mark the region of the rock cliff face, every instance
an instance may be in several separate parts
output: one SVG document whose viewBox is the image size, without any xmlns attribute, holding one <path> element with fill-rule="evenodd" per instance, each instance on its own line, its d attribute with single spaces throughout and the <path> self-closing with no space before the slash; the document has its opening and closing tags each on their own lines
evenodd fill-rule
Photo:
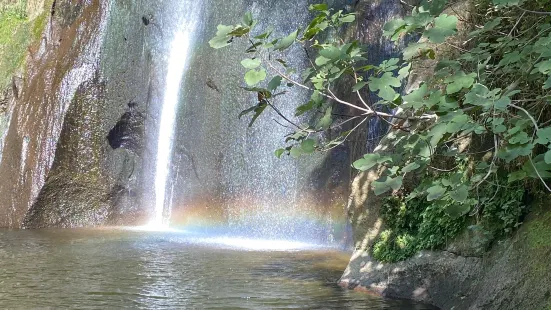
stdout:
<svg viewBox="0 0 551 310">
<path fill-rule="evenodd" d="M 44 15 L 49 20 L 47 28 L 42 31 L 37 30 L 40 34 L 39 39 L 29 44 L 26 71 L 19 95 L 13 97 L 11 119 L 4 139 L 0 173 L 3 177 L 0 183 L 0 226 L 19 227 L 26 213 L 38 195 L 45 181 L 54 160 L 55 149 L 62 129 L 64 118 L 70 104 L 71 98 L 78 86 L 93 77 L 94 67 L 93 59 L 97 53 L 101 31 L 99 22 L 104 11 L 98 0 L 79 5 L 67 1 L 56 1 L 57 11 Z"/>
<path fill-rule="evenodd" d="M 141 179 L 145 114 L 148 98 L 148 84 L 151 67 L 147 65 L 148 49 L 144 47 L 146 33 L 141 22 L 145 8 L 139 3 L 130 5 L 124 1 L 109 2 L 98 0 L 87 1 L 57 0 L 53 1 L 28 1 L 22 25 L 32 24 L 36 38 L 26 42 L 21 54 L 24 60 L 10 84 L 0 105 L 0 127 L 7 125 L 2 140 L 0 167 L 0 226 L 13 228 L 70 227 L 133 223 L 144 215 L 138 202 Z M 112 54 L 123 55 L 128 59 L 126 66 L 138 69 L 130 70 L 121 63 L 114 65 L 105 59 L 115 60 Z M 126 26 L 128 30 L 112 27 L 108 32 L 107 23 L 120 23 Z M 144 66 L 133 66 L 137 59 L 144 60 Z M 121 51 L 127 48 L 135 52 Z M 124 18 L 136 21 L 131 23 Z"/>
</svg>

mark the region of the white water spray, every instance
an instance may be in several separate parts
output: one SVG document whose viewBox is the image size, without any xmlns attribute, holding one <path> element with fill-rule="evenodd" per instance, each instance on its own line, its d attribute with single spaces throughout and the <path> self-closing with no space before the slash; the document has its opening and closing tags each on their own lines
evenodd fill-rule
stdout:
<svg viewBox="0 0 551 310">
<path fill-rule="evenodd" d="M 192 39 L 191 35 L 195 28 L 193 24 L 183 25 L 184 30 L 179 31 L 175 36 L 172 42 L 168 65 L 168 70 L 166 78 L 166 84 L 159 126 L 159 132 L 156 163 L 155 186 L 155 206 L 154 217 L 149 226 L 160 228 L 168 226 L 168 219 L 165 218 L 166 194 L 166 187 L 170 171 L 170 162 L 171 162 L 177 110 L 180 96 L 180 88 L 187 63 L 189 51 Z"/>
</svg>

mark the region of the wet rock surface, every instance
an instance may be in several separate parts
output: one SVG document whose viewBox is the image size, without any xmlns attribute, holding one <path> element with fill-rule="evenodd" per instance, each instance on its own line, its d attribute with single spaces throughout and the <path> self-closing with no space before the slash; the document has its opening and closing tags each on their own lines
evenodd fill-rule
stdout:
<svg viewBox="0 0 551 310">
<path fill-rule="evenodd" d="M 23 79 L 23 84 L 19 91 L 19 98 L 15 104 L 3 146 L 2 159 L 0 163 L 0 173 L 3 177 L 0 182 L 0 227 L 20 227 L 24 217 L 38 195 L 47 177 L 54 160 L 56 147 L 63 125 L 64 117 L 76 88 L 93 75 L 96 55 L 99 50 L 101 33 L 100 23 L 105 12 L 99 0 L 83 2 L 82 11 L 70 25 L 54 19 L 49 22 L 48 31 L 43 31 L 38 41 L 33 43 L 29 48 L 30 55 L 27 61 L 26 75 Z M 73 2 L 58 0 L 57 2 Z"/>
<path fill-rule="evenodd" d="M 105 151 L 105 144 L 99 126 L 101 121 L 99 112 L 104 106 L 103 91 L 104 87 L 96 75 L 93 80 L 81 84 L 77 90 L 67 112 L 56 151 L 54 163 L 45 183 L 36 200 L 27 214 L 23 224 L 23 228 L 62 227 L 75 227 L 91 225 L 97 225 L 106 223 L 109 209 L 108 193 L 109 183 L 108 176 L 102 169 L 102 161 Z"/>
<path fill-rule="evenodd" d="M 142 152 L 144 145 L 144 129 L 145 115 L 137 109 L 137 103 L 129 102 L 127 110 L 116 124 L 109 132 L 107 138 L 112 149 L 122 148 L 133 151 L 135 153 L 139 154 Z"/>
</svg>

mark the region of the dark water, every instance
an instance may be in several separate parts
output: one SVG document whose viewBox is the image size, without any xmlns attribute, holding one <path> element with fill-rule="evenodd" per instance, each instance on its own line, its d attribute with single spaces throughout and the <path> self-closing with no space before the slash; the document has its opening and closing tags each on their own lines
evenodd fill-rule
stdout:
<svg viewBox="0 0 551 310">
<path fill-rule="evenodd" d="M 395 309 L 430 309 L 406 302 L 385 300 L 362 293 L 342 289 L 335 284 L 347 262 L 348 254 L 294 243 L 262 241 L 230 238 L 206 238 L 179 232 L 148 232 L 117 230 L 44 230 L 40 231 L 0 231 L 0 309 L 65 308 L 91 309 L 120 308 L 161 309 Z M 279 250 L 266 250 L 273 247 Z"/>
</svg>

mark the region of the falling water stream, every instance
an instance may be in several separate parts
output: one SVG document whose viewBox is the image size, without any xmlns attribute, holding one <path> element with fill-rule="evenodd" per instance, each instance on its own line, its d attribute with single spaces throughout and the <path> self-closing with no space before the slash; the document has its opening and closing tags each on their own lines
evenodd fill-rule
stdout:
<svg viewBox="0 0 551 310">
<path fill-rule="evenodd" d="M 180 101 L 180 91 L 183 77 L 188 63 L 190 46 L 192 46 L 196 25 L 201 16 L 198 10 L 199 5 L 185 2 L 182 6 L 187 7 L 185 14 L 179 18 L 183 18 L 172 40 L 165 83 L 165 89 L 159 124 L 155 179 L 155 211 L 153 217 L 152 225 L 159 228 L 168 226 L 168 222 L 166 209 L 170 210 L 170 201 L 166 200 L 167 184 L 170 173 L 175 130 L 176 115 Z"/>
</svg>

